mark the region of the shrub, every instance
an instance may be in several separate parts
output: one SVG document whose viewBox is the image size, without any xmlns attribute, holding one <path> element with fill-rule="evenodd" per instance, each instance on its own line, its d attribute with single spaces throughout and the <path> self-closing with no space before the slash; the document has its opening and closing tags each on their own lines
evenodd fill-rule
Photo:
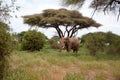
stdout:
<svg viewBox="0 0 120 80">
<path fill-rule="evenodd" d="M 23 31 L 17 34 L 16 35 L 15 39 L 17 37 L 18 42 L 20 42 L 21 43 L 24 35 L 26 32 L 27 31 Z"/>
<path fill-rule="evenodd" d="M 51 48 L 54 49 L 60 49 L 60 45 L 57 43 L 58 42 L 52 39 L 50 39 L 49 42 Z"/>
<path fill-rule="evenodd" d="M 99 32 L 95 33 L 88 33 L 88 34 L 83 36 L 82 39 L 82 43 L 84 43 L 84 46 L 88 49 L 89 49 L 91 55 L 96 55 L 97 52 L 104 49 L 105 45 L 105 40 L 106 42 L 105 37 L 105 33 Z"/>
<path fill-rule="evenodd" d="M 45 41 L 45 36 L 40 32 L 35 31 L 37 30 L 28 30 L 30 31 L 26 32 L 23 38 L 22 43 L 22 50 L 34 51 L 38 51 L 43 48 Z"/>
<path fill-rule="evenodd" d="M 57 36 L 53 36 L 49 41 L 50 47 L 53 49 L 60 49 L 60 44 L 58 43 L 59 39 L 59 37 Z"/>
<path fill-rule="evenodd" d="M 117 35 L 112 33 L 113 32 L 106 32 L 108 33 L 100 32 L 96 32 L 94 33 L 89 33 L 85 35 L 83 35 L 82 40 L 82 42 L 80 43 L 84 44 L 84 45 L 90 52 L 90 54 L 95 55 L 96 55 L 96 53 L 100 51 L 104 51 L 108 54 L 114 54 L 119 53 L 120 55 L 120 36 Z"/>
<path fill-rule="evenodd" d="M 108 43 L 109 41 L 109 46 L 106 47 L 106 53 L 109 54 L 120 54 L 120 36 L 119 36 L 115 34 L 113 34 L 109 32 L 109 33 L 106 34 L 106 39 Z"/>
<path fill-rule="evenodd" d="M 11 37 L 9 33 L 9 26 L 6 24 L 2 22 L 0 22 L 0 80 L 6 79 L 5 78 L 7 72 L 8 66 L 8 60 L 9 54 L 10 54 L 12 50 L 11 41 Z"/>
</svg>

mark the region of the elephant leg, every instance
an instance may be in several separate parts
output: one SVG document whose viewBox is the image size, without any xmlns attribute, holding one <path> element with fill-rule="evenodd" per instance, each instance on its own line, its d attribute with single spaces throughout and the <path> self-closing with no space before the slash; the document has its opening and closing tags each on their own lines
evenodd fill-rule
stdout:
<svg viewBox="0 0 120 80">
<path fill-rule="evenodd" d="M 78 53 L 78 48 L 73 48 L 73 52 L 75 53 Z"/>
<path fill-rule="evenodd" d="M 70 52 L 70 49 L 71 51 L 72 46 L 70 43 L 68 46 L 68 52 Z"/>
<path fill-rule="evenodd" d="M 72 50 L 74 51 L 72 52 L 77 53 L 77 50 L 75 49 Z"/>
<path fill-rule="evenodd" d="M 69 52 L 70 52 L 71 47 L 69 46 L 66 48 L 68 53 Z"/>
<path fill-rule="evenodd" d="M 73 53 L 75 53 L 75 50 L 73 48 Z"/>
<path fill-rule="evenodd" d="M 70 52 L 70 49 L 71 47 L 69 43 L 64 44 L 66 45 L 66 48 L 67 52 Z"/>
<path fill-rule="evenodd" d="M 70 48 L 67 48 L 67 52 L 70 52 Z"/>
<path fill-rule="evenodd" d="M 77 55 L 77 50 L 75 49 L 73 49 L 73 54 L 74 52 L 76 57 Z"/>
</svg>

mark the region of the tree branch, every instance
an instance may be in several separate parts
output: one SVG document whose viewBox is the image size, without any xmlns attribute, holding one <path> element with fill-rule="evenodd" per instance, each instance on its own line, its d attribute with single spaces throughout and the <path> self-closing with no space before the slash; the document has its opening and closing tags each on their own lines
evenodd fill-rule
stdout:
<svg viewBox="0 0 120 80">
<path fill-rule="evenodd" d="M 109 5 L 110 7 L 115 0 L 111 0 L 105 7 L 103 11 L 105 12 L 108 7 Z"/>
<path fill-rule="evenodd" d="M 97 10 L 97 7 L 96 7 L 92 14 L 91 18 L 93 18 L 94 15 Z"/>
<path fill-rule="evenodd" d="M 119 0 L 115 0 L 116 3 L 117 1 L 119 5 L 120 3 L 120 1 Z"/>
<path fill-rule="evenodd" d="M 63 36 L 61 35 L 60 32 L 58 28 L 55 28 L 60 38 Z"/>
<path fill-rule="evenodd" d="M 66 26 L 67 36 L 68 38 L 70 34 L 70 30 L 68 30 L 68 26 Z"/>
<path fill-rule="evenodd" d="M 64 35 L 62 31 L 59 27 L 60 26 L 55 27 L 55 29 L 56 29 L 58 33 L 60 38 L 63 37 L 64 37 Z"/>
<path fill-rule="evenodd" d="M 75 33 L 77 28 L 76 29 L 76 25 L 74 25 L 72 29 L 71 27 L 71 33 L 70 37 L 72 37 L 74 33 Z"/>
<path fill-rule="evenodd" d="M 67 31 L 65 31 L 64 33 L 64 37 L 65 35 Z"/>
<path fill-rule="evenodd" d="M 119 20 L 120 12 L 120 7 L 119 10 L 119 14 L 118 12 L 117 22 Z"/>
</svg>

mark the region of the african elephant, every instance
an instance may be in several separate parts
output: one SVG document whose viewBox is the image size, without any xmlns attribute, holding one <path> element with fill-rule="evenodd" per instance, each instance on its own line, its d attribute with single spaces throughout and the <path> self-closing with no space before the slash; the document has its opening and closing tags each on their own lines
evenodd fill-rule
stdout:
<svg viewBox="0 0 120 80">
<path fill-rule="evenodd" d="M 64 37 L 60 38 L 61 51 L 63 49 L 66 49 L 68 53 L 69 52 L 70 52 L 71 49 L 74 50 L 72 51 L 77 53 L 78 52 L 80 41 L 79 43 L 78 39 L 74 38 L 68 38 L 70 37 L 65 38 Z"/>
</svg>

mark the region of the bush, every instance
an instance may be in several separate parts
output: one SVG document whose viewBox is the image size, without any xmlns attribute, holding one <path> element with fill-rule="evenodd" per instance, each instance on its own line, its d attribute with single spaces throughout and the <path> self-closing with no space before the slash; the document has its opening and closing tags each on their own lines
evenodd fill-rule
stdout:
<svg viewBox="0 0 120 80">
<path fill-rule="evenodd" d="M 106 41 L 105 35 L 106 34 L 102 32 L 99 32 L 95 33 L 90 33 L 86 35 L 85 34 L 82 38 L 82 43 L 84 43 L 84 46 L 88 49 L 89 49 L 91 55 L 96 55 L 97 52 L 104 49 Z"/>
<path fill-rule="evenodd" d="M 106 47 L 106 53 L 109 54 L 120 54 L 120 36 L 113 34 L 109 32 L 109 33 L 106 34 L 106 38 L 108 43 L 109 41 L 109 46 Z"/>
<path fill-rule="evenodd" d="M 15 35 L 17 36 L 14 38 L 17 38 L 18 42 L 21 43 L 24 35 L 26 32 L 27 31 L 23 31 L 21 32 Z"/>
<path fill-rule="evenodd" d="M 22 50 L 34 51 L 38 51 L 43 48 L 45 41 L 45 36 L 40 32 L 35 31 L 37 30 L 28 30 L 30 31 L 26 32 L 23 38 L 22 42 L 21 46 L 22 44 Z"/>
<path fill-rule="evenodd" d="M 9 33 L 9 26 L 6 24 L 2 22 L 0 22 L 0 80 L 6 79 L 5 78 L 7 72 L 8 66 L 8 60 L 9 54 L 10 54 L 12 50 L 11 41 L 11 37 Z"/>
<path fill-rule="evenodd" d="M 57 43 L 58 42 L 52 39 L 50 39 L 49 42 L 51 48 L 54 49 L 60 49 L 60 45 Z"/>
<path fill-rule="evenodd" d="M 91 55 L 96 55 L 96 53 L 100 52 L 98 51 L 103 51 L 107 53 L 108 54 L 114 54 L 119 53 L 120 55 L 120 36 L 117 35 L 110 32 L 105 33 L 103 32 L 97 32 L 93 33 L 89 33 L 85 35 L 83 35 L 82 40 L 82 42 L 80 43 L 84 44 L 85 47 L 89 50 Z"/>
<path fill-rule="evenodd" d="M 58 43 L 59 39 L 59 37 L 57 36 L 53 36 L 49 41 L 50 47 L 53 49 L 60 49 L 60 44 Z"/>
</svg>

